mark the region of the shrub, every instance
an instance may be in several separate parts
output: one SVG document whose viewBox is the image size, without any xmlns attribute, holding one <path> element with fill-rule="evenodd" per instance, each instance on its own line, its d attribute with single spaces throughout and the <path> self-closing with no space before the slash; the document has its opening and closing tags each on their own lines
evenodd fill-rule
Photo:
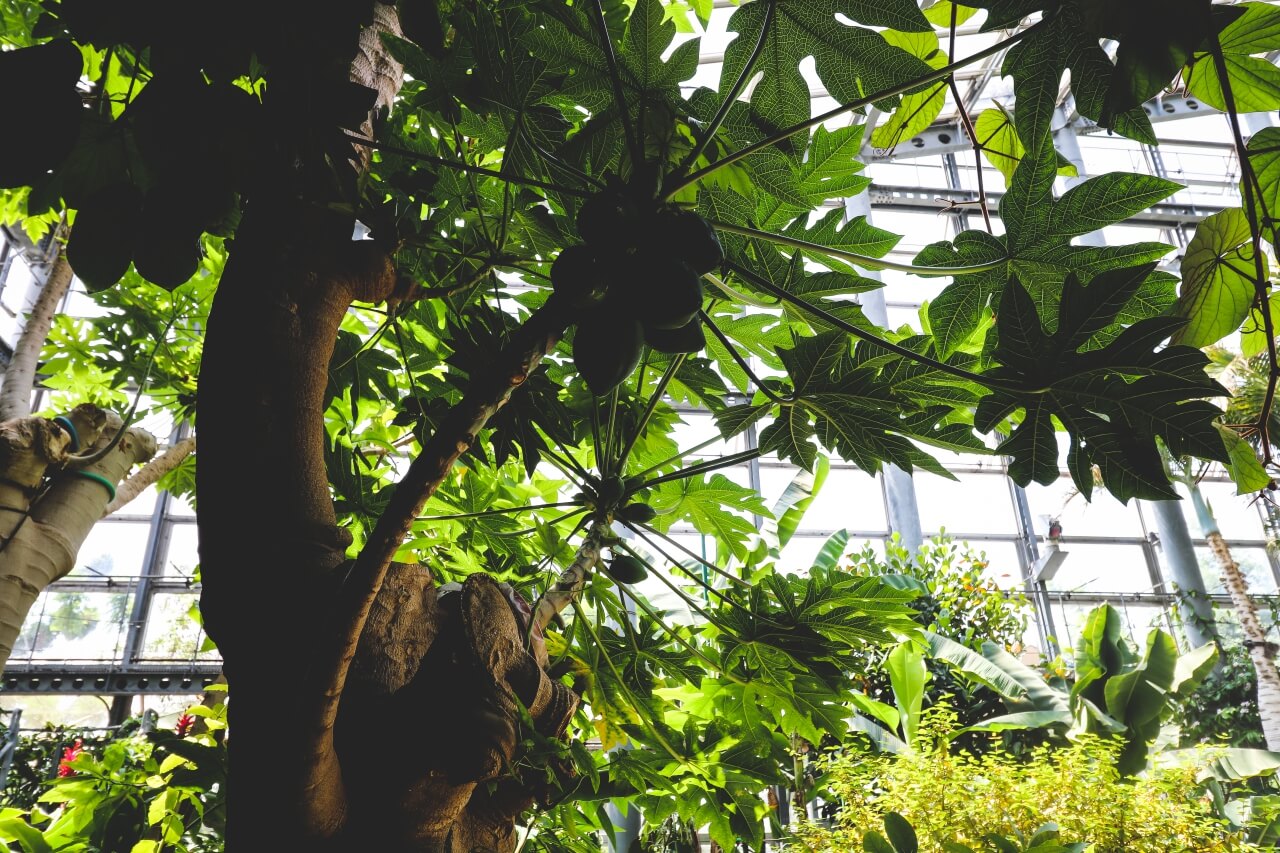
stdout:
<svg viewBox="0 0 1280 853">
<path fill-rule="evenodd" d="M 915 827 L 922 853 L 945 853 L 947 843 L 962 843 L 976 850 L 992 850 L 988 835 L 1031 838 L 1045 824 L 1056 824 L 1064 838 L 1091 844 L 1093 853 L 1171 853 L 1176 850 L 1203 853 L 1256 849 L 1217 816 L 1192 767 L 1153 771 L 1131 780 L 1122 780 L 1115 767 L 1121 744 L 1085 735 L 1063 748 L 1036 747 L 1023 759 L 995 749 L 978 755 L 949 749 L 956 716 L 946 708 L 937 708 L 925 718 L 931 748 L 896 755 L 870 756 L 864 753 L 831 753 L 821 761 L 826 794 L 839 804 L 830 828 L 807 823 L 794 827 L 791 850 L 832 853 L 861 849 L 864 834 L 881 828 L 886 813 L 898 812 Z"/>
</svg>

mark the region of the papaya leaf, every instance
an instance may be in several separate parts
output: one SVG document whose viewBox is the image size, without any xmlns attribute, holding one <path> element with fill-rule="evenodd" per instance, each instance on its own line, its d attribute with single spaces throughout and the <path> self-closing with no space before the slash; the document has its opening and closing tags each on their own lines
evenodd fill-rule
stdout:
<svg viewBox="0 0 1280 853">
<path fill-rule="evenodd" d="M 809 88 L 799 69 L 800 62 L 811 55 L 818 78 L 836 101 L 848 102 L 902 80 L 925 75 L 930 69 L 925 62 L 888 42 L 880 33 L 867 27 L 887 27 L 906 32 L 923 32 L 932 28 L 913 0 L 893 0 L 884 3 L 865 0 L 777 0 L 775 16 L 757 65 L 772 70 L 752 92 L 751 109 L 763 122 L 780 129 L 809 119 Z M 739 35 L 727 46 L 721 80 L 736 81 L 753 49 L 764 22 L 766 3 L 744 3 L 731 16 L 726 29 Z M 840 20 L 852 20 L 868 26 L 849 26 Z"/>
<path fill-rule="evenodd" d="M 1108 490 L 1123 503 L 1130 498 L 1175 499 L 1155 441 L 1160 438 L 1176 455 L 1186 454 L 1226 462 L 1227 452 L 1213 422 L 1222 412 L 1203 398 L 1226 395 L 1225 389 L 1204 374 L 1207 357 L 1197 349 L 1175 345 L 1156 350 L 1179 321 L 1154 317 L 1131 325 L 1104 348 L 1079 351 L 1097 331 L 1106 327 L 1147 277 L 1150 265 L 1100 274 L 1086 288 L 1072 275 L 1064 283 L 1058 328 L 1052 335 L 1046 333 L 1028 294 L 1016 278 L 1006 285 L 998 314 L 999 339 L 993 358 L 1001 364 L 988 375 L 1014 380 L 1028 392 L 996 391 L 979 402 L 974 426 L 984 431 L 994 428 L 1011 411 L 1022 408 L 1023 418 L 997 450 L 1013 457 L 1009 475 L 1021 484 L 1054 482 L 1058 475 L 1055 418 L 1072 436 L 1066 464 L 1079 488 L 1087 497 L 1093 489 L 1091 470 L 1096 465 Z"/>
</svg>

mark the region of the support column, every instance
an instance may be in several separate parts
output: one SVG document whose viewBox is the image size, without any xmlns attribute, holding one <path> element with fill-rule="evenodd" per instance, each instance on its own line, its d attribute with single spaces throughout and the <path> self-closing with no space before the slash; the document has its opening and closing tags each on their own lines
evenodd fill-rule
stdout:
<svg viewBox="0 0 1280 853">
<path fill-rule="evenodd" d="M 1180 589 L 1178 609 L 1186 642 L 1196 648 L 1215 637 L 1213 608 L 1208 600 L 1180 501 L 1151 501 L 1146 503 L 1154 513 L 1168 580 L 1175 582 Z M 1065 178 L 1065 188 L 1070 189 L 1088 178 L 1075 127 L 1059 109 L 1055 117 L 1054 145 L 1058 152 L 1076 167 L 1077 176 Z M 1105 246 L 1106 242 L 1102 233 L 1094 231 L 1081 236 L 1075 241 L 1080 245 Z"/>
<path fill-rule="evenodd" d="M 924 539 L 912 475 L 899 467 L 886 463 L 882 468 L 880 479 L 884 496 L 889 531 L 898 533 L 902 545 L 914 555 L 923 543 Z M 888 329 L 887 309 L 882 288 L 857 295 L 866 317 L 879 326 Z M 871 212 L 868 194 L 864 192 L 845 200 L 846 219 L 862 216 L 870 217 Z M 882 280 L 880 273 L 876 271 L 862 271 L 865 277 Z"/>
<path fill-rule="evenodd" d="M 1019 531 L 1018 548 L 1026 594 L 1032 603 L 1036 618 L 1036 626 L 1042 654 L 1050 659 L 1060 653 L 1052 611 L 1052 604 L 1045 581 L 1034 578 L 1034 567 L 1039 557 L 1037 538 L 1025 490 L 1011 479 L 1005 478 L 1010 490 Z"/>
<path fill-rule="evenodd" d="M 1178 608 L 1183 635 L 1190 647 L 1195 648 L 1217 639 L 1216 622 L 1212 605 L 1209 601 L 1192 540 L 1180 501 L 1152 501 L 1147 503 L 1154 513 L 1159 540 L 1159 546 L 1168 577 L 1177 585 Z"/>
</svg>

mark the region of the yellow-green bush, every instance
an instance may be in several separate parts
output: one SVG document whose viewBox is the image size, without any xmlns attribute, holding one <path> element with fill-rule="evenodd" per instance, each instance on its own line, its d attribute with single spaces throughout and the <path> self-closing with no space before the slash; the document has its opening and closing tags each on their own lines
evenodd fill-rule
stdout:
<svg viewBox="0 0 1280 853">
<path fill-rule="evenodd" d="M 946 748 L 954 718 L 948 711 L 935 711 L 928 721 L 933 747 L 901 755 L 870 755 L 864 752 L 833 753 L 822 761 L 827 790 L 841 805 L 831 828 L 808 824 L 797 827 L 790 850 L 814 853 L 841 853 L 862 849 L 862 836 L 869 830 L 880 830 L 885 812 L 899 812 L 916 828 L 922 853 L 945 853 L 944 842 L 959 842 L 980 851 L 993 849 L 985 840 L 988 835 L 1029 838 L 1045 823 L 1057 823 L 1063 842 L 1087 842 L 1091 853 L 1208 853 L 1256 849 L 1212 814 L 1212 803 L 1197 783 L 1194 768 L 1151 771 L 1134 780 L 1122 780 L 1114 767 L 1120 744 L 1085 735 L 1066 747 L 1041 747 L 1020 759 L 998 749 L 979 756 L 952 753 Z"/>
</svg>

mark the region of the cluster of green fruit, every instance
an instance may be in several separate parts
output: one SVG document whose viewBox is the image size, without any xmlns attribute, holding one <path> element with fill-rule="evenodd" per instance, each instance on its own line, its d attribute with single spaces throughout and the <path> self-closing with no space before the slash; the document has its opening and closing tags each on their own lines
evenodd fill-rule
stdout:
<svg viewBox="0 0 1280 853">
<path fill-rule="evenodd" d="M 553 264 L 551 274 L 553 288 L 575 311 L 574 363 L 594 395 L 607 394 L 637 367 L 645 344 L 663 353 L 694 353 L 706 346 L 699 313 L 703 299 L 702 276 L 723 264 L 723 250 L 713 228 L 698 213 L 673 206 L 637 203 L 624 188 L 610 188 L 584 201 L 576 217 L 578 230 L 585 243 L 564 249 Z"/>
</svg>

